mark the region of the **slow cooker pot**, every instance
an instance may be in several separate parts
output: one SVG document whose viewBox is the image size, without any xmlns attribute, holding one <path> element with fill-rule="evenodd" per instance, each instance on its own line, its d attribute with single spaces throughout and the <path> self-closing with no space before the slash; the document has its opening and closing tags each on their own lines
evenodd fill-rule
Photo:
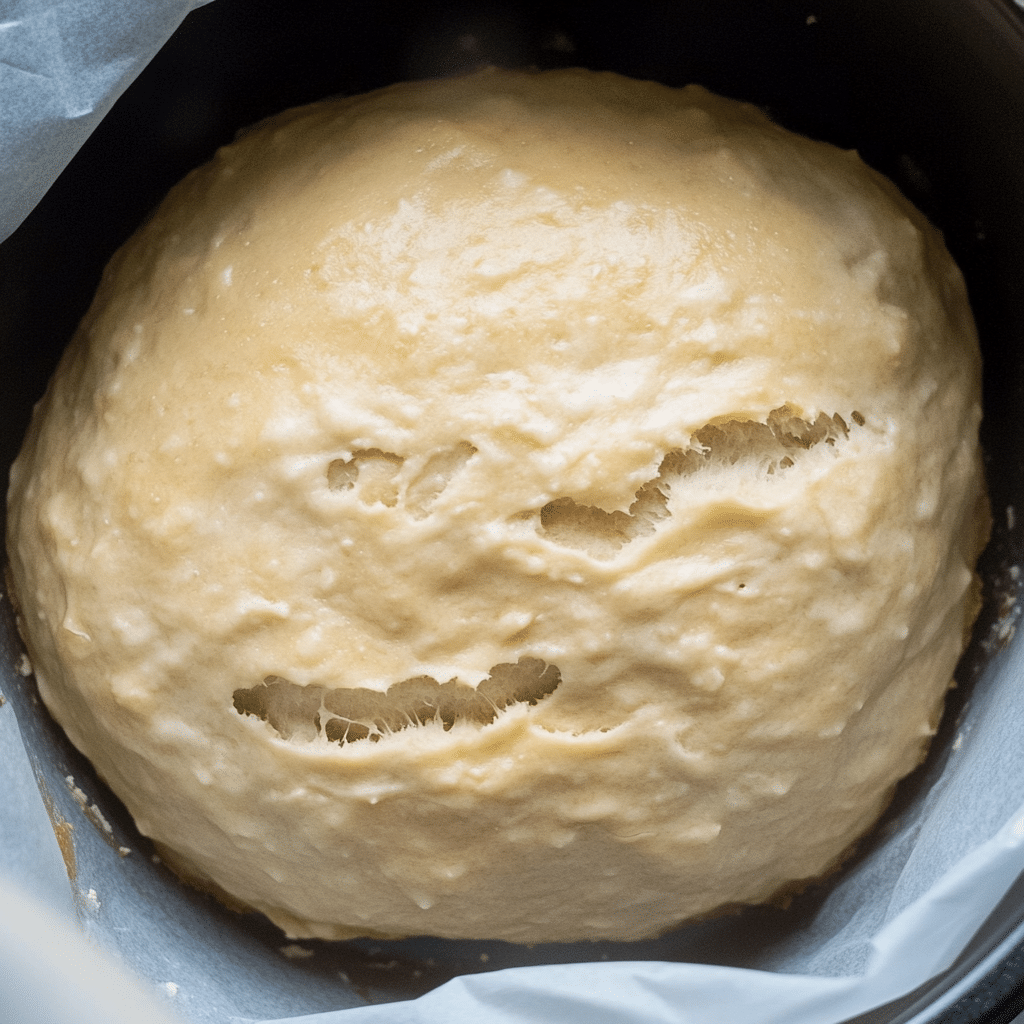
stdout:
<svg viewBox="0 0 1024 1024">
<path fill-rule="evenodd" d="M 761 106 L 786 127 L 853 149 L 888 176 L 941 228 L 968 281 L 985 357 L 985 449 L 995 522 L 994 538 L 983 560 L 987 602 L 928 762 L 902 785 L 893 806 L 848 870 L 862 866 L 943 779 L 956 744 L 992 710 L 1002 688 L 1015 684 L 1017 568 L 1024 552 L 1016 510 L 1024 510 L 1024 11 L 1009 0 L 805 0 L 644 0 L 604 8 L 581 2 L 469 2 L 435 6 L 380 0 L 349 6 L 311 0 L 217 0 L 193 12 L 124 95 L 22 226 L 0 248 L 0 460 L 6 469 L 16 454 L 32 408 L 94 290 L 104 263 L 172 184 L 242 127 L 286 107 L 333 94 L 363 91 L 403 79 L 451 74 L 486 64 L 547 67 L 580 65 L 678 85 L 694 82 Z M 107 898 L 107 931 L 151 932 L 175 956 L 238 962 L 262 977 L 265 993 L 256 1001 L 211 978 L 185 1015 L 193 1020 L 286 1016 L 417 996 L 455 975 L 527 964 L 632 959 L 771 966 L 775 948 L 792 948 L 828 904 L 830 883 L 803 894 L 789 911 L 759 907 L 746 913 L 747 928 L 715 922 L 649 944 L 517 948 L 500 944 L 411 940 L 404 943 L 287 944 L 269 923 L 231 913 L 203 895 L 185 890 L 157 862 L 119 805 L 45 715 L 21 671 L 11 608 L 2 606 L 2 690 L 12 704 L 56 827 L 92 806 L 109 828 L 76 832 L 77 874 L 97 869 L 107 847 L 134 851 L 121 859 L 118 891 Z M 1024 884 L 1017 882 L 950 968 L 899 1000 L 855 1018 L 864 1024 L 1005 1024 L 1024 1011 Z M 144 974 L 154 952 L 129 945 L 120 954 Z"/>
</svg>

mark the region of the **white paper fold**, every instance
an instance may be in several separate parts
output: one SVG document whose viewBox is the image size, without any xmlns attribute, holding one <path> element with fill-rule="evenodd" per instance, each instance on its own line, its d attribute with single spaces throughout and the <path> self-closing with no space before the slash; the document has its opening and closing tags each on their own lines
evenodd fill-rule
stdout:
<svg viewBox="0 0 1024 1024">
<path fill-rule="evenodd" d="M 12 233 L 43 195 L 122 92 L 151 59 L 190 10 L 208 0 L 12 0 L 0 6 L 0 182 L 4 182 L 0 210 L 0 242 Z"/>
</svg>

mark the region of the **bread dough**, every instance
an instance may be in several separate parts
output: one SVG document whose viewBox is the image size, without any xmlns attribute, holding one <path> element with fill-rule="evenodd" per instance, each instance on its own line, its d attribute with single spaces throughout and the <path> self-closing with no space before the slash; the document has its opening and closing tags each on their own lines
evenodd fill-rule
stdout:
<svg viewBox="0 0 1024 1024">
<path fill-rule="evenodd" d="M 979 448 L 979 354 L 961 277 L 935 229 L 856 155 L 786 133 L 753 108 L 706 93 L 588 72 L 486 72 L 314 104 L 264 121 L 183 181 L 115 258 L 37 413 L 11 479 L 9 553 L 25 638 L 47 706 L 149 834 L 192 876 L 267 914 L 293 937 L 420 934 L 519 941 L 638 939 L 725 906 L 758 901 L 832 869 L 923 755 L 976 607 L 973 568 L 987 528 Z"/>
</svg>

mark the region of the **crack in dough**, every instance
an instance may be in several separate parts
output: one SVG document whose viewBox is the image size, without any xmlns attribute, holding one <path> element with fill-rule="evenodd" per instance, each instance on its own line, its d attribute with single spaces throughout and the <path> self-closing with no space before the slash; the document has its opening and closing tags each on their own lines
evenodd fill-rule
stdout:
<svg viewBox="0 0 1024 1024">
<path fill-rule="evenodd" d="M 672 450 L 663 458 L 656 477 L 639 487 L 627 512 L 577 503 L 572 497 L 558 497 L 540 509 L 538 528 L 542 535 L 561 546 L 580 549 L 597 558 L 610 559 L 629 542 L 654 533 L 658 523 L 670 517 L 669 498 L 673 489 L 694 473 L 720 471 L 741 462 L 767 478 L 793 467 L 800 453 L 823 443 L 831 447 L 848 438 L 850 429 L 842 416 L 822 413 L 812 422 L 795 415 L 787 405 L 771 411 L 765 423 L 738 419 L 707 425 L 694 433 L 690 448 Z M 850 417 L 860 425 L 866 421 L 856 410 Z"/>
<path fill-rule="evenodd" d="M 457 722 L 472 722 L 484 727 L 494 721 L 501 711 L 519 702 L 533 706 L 555 691 L 561 680 L 560 669 L 537 658 L 525 657 L 516 662 L 495 665 L 476 688 L 454 678 L 442 684 L 427 674 L 397 682 L 384 691 L 363 688 L 304 686 L 277 675 L 269 675 L 256 687 L 235 689 L 232 705 L 239 714 L 261 718 L 284 740 L 311 742 L 321 735 L 341 745 L 364 738 L 376 742 L 404 729 L 439 722 L 447 732 Z"/>
<path fill-rule="evenodd" d="M 356 450 L 348 460 L 334 459 L 328 465 L 326 474 L 328 489 L 336 492 L 356 490 L 360 501 L 367 505 L 379 503 L 393 509 L 399 504 L 401 488 L 400 474 L 406 462 L 405 457 L 376 447 Z M 476 447 L 466 441 L 460 441 L 453 446 L 430 454 L 421 468 L 412 478 L 405 489 L 404 507 L 414 519 L 424 519 L 429 515 L 433 506 L 456 474 L 465 466 L 477 451 Z"/>
</svg>

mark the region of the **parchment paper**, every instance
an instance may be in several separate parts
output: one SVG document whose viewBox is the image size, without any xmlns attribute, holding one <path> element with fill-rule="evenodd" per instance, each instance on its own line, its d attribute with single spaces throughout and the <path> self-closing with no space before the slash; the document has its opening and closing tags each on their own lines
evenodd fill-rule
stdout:
<svg viewBox="0 0 1024 1024">
<path fill-rule="evenodd" d="M 996 559 L 989 564 L 990 603 L 964 670 L 962 696 L 924 769 L 908 782 L 881 827 L 837 879 L 798 898 L 791 909 L 758 908 L 642 944 L 597 943 L 520 949 L 499 943 L 455 943 L 424 939 L 390 943 L 290 943 L 262 918 L 238 916 L 182 886 L 164 870 L 117 803 L 48 719 L 34 692 L 6 598 L 0 604 L 0 829 L 0 1007 L 20 1007 L 19 1024 L 41 1021 L 181 1021 L 216 1024 L 286 1020 L 293 1024 L 519 1024 L 523 1022 L 609 1024 L 834 1024 L 906 994 L 952 965 L 1001 899 L 1024 901 L 1019 880 L 1024 867 L 1024 652 L 1015 634 L 1017 569 Z M 0 238 L 17 226 L 117 97 L 194 5 L 188 0 L 34 0 L 18 0 L 0 24 Z M 1019 549 L 1012 517 L 997 509 L 997 548 Z"/>
</svg>

